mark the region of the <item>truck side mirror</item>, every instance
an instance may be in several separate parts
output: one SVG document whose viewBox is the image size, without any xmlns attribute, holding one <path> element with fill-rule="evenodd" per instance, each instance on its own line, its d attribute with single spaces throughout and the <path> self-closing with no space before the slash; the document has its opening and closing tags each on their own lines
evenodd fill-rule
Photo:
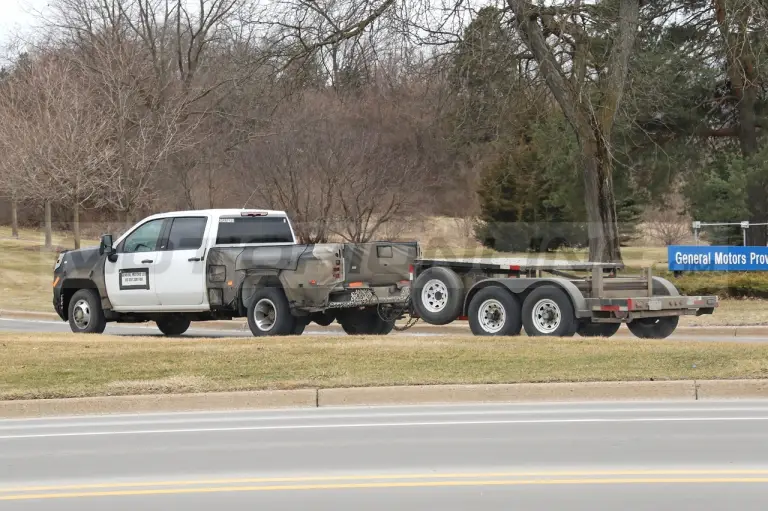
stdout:
<svg viewBox="0 0 768 511">
<path fill-rule="evenodd" d="M 113 242 L 113 238 L 111 234 L 106 234 L 101 237 L 99 249 L 99 254 L 104 256 L 105 252 L 109 257 L 114 254 Z"/>
</svg>

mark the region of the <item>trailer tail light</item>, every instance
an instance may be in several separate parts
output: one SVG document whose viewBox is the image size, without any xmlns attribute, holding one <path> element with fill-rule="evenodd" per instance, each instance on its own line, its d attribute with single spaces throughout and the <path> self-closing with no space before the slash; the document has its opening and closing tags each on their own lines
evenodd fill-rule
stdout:
<svg viewBox="0 0 768 511">
<path fill-rule="evenodd" d="M 520 266 L 518 265 L 510 265 L 509 268 L 510 271 L 520 271 Z"/>
<path fill-rule="evenodd" d="M 340 260 L 336 260 L 334 266 L 332 270 L 333 271 L 332 275 L 334 279 L 341 279 L 341 262 Z"/>
<path fill-rule="evenodd" d="M 414 265 L 409 265 L 409 280 L 412 281 L 413 281 L 414 277 Z"/>
</svg>

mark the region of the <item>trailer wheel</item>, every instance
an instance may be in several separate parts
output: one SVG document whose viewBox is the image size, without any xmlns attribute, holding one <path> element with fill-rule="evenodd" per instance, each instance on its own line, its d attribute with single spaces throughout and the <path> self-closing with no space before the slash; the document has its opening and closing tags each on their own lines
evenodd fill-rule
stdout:
<svg viewBox="0 0 768 511">
<path fill-rule="evenodd" d="M 491 286 L 480 290 L 472 298 L 469 305 L 468 316 L 470 328 L 474 335 L 483 336 L 515 336 L 520 334 L 522 326 L 520 301 L 514 294 L 497 286 Z"/>
<path fill-rule="evenodd" d="M 414 283 L 413 292 L 413 305 L 419 317 L 427 323 L 435 325 L 443 325 L 451 322 L 461 315 L 464 297 L 464 285 L 459 275 L 450 269 L 439 267 L 432 267 L 421 273 Z"/>
<path fill-rule="evenodd" d="M 679 320 L 679 316 L 664 316 L 666 317 L 648 318 L 640 318 L 630 322 L 627 325 L 632 334 L 639 338 L 648 339 L 662 339 L 671 335 L 677 327 Z"/>
<path fill-rule="evenodd" d="M 577 330 L 578 334 L 583 337 L 610 337 L 616 334 L 622 324 L 618 323 L 594 323 L 589 321 L 579 322 Z"/>
<path fill-rule="evenodd" d="M 394 322 L 386 321 L 379 315 L 378 311 L 375 307 L 361 310 L 350 309 L 339 314 L 337 320 L 347 335 L 387 335 L 393 330 Z"/>
<path fill-rule="evenodd" d="M 291 314 L 290 307 L 284 292 L 279 288 L 270 287 L 258 289 L 252 296 L 248 310 L 248 322 L 249 328 L 254 336 L 268 336 L 291 335 L 295 334 L 297 318 Z"/>
<path fill-rule="evenodd" d="M 176 336 L 181 335 L 187 331 L 191 323 L 189 319 L 180 315 L 170 315 L 159 318 L 156 322 L 158 328 L 165 336 Z"/>
<path fill-rule="evenodd" d="M 523 304 L 523 325 L 528 336 L 546 336 L 569 337 L 574 335 L 578 326 L 578 322 L 575 316 L 574 308 L 570 298 L 562 288 L 549 285 L 545 285 L 536 288 L 527 296 Z"/>
</svg>

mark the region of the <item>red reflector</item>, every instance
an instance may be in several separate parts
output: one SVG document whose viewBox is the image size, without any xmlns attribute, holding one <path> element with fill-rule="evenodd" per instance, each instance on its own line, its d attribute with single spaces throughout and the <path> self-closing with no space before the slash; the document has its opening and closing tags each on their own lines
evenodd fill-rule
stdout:
<svg viewBox="0 0 768 511">
<path fill-rule="evenodd" d="M 620 306 L 616 305 L 605 305 L 601 306 L 601 308 L 602 311 L 618 311 L 620 310 Z"/>
<path fill-rule="evenodd" d="M 633 301 L 632 299 L 627 299 L 627 310 L 634 310 L 634 306 Z"/>
<path fill-rule="evenodd" d="M 518 271 L 520 270 L 520 266 L 518 265 L 510 265 L 509 268 L 509 270 L 514 271 Z"/>
<path fill-rule="evenodd" d="M 317 281 L 315 280 L 311 280 L 310 279 L 309 284 L 313 286 L 317 285 Z"/>
<path fill-rule="evenodd" d="M 466 316 L 459 316 L 457 319 L 458 320 L 465 321 L 469 318 Z"/>
</svg>

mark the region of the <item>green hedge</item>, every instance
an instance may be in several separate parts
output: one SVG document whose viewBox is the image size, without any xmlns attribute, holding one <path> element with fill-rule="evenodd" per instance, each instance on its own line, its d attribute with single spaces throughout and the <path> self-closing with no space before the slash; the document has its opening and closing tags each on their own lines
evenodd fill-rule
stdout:
<svg viewBox="0 0 768 511">
<path fill-rule="evenodd" d="M 682 294 L 691 295 L 717 295 L 722 298 L 768 298 L 768 273 L 762 272 L 745 272 L 741 273 L 731 272 L 702 272 L 698 273 L 688 273 L 676 278 L 671 273 L 664 276 L 676 285 Z"/>
</svg>

